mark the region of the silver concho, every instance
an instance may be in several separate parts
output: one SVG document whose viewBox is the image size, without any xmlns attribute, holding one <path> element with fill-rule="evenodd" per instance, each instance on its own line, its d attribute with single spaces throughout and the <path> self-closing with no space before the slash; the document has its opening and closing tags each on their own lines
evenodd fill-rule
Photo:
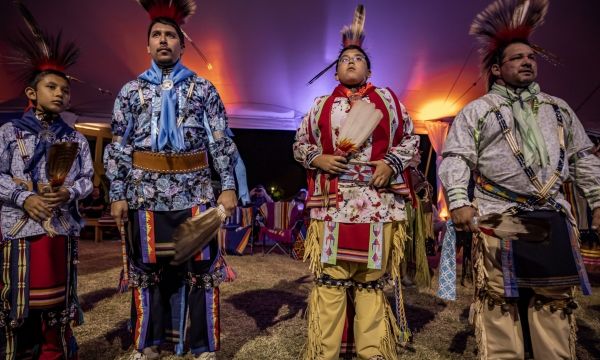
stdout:
<svg viewBox="0 0 600 360">
<path fill-rule="evenodd" d="M 56 136 L 54 132 L 48 129 L 43 129 L 45 130 L 40 131 L 38 137 L 39 135 L 40 140 L 41 140 L 48 143 L 52 143 L 56 140 Z"/>
<path fill-rule="evenodd" d="M 166 90 L 165 91 L 169 90 L 173 88 L 173 81 L 170 79 L 166 79 L 165 81 L 164 79 L 161 85 L 162 90 Z"/>
</svg>

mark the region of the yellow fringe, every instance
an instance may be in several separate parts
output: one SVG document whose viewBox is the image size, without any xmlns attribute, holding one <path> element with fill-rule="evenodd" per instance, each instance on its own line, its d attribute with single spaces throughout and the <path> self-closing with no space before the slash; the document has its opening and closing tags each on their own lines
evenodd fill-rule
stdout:
<svg viewBox="0 0 600 360">
<path fill-rule="evenodd" d="M 480 232 L 479 234 L 473 237 L 472 255 L 471 255 L 473 263 L 474 279 L 476 289 L 482 289 L 486 286 L 483 256 L 483 244 L 484 240 Z M 477 294 L 474 295 L 477 296 Z"/>
<path fill-rule="evenodd" d="M 406 226 L 405 230 L 407 234 L 407 239 L 404 246 L 404 255 L 402 263 L 402 271 L 403 276 L 407 276 L 411 279 L 415 278 L 414 277 L 414 270 L 409 265 L 409 263 L 414 262 L 415 256 L 414 241 L 411 240 L 414 238 L 416 218 L 415 208 L 413 208 L 410 202 L 405 205 L 406 217 Z"/>
<path fill-rule="evenodd" d="M 398 294 L 397 305 L 398 309 L 397 313 L 400 317 L 400 319 L 396 319 L 394 323 L 398 328 L 398 337 L 400 340 L 401 347 L 407 345 L 411 337 L 411 333 L 408 324 L 405 311 L 403 294 L 401 284 L 397 283 L 393 286 L 397 287 Z M 402 328 L 406 329 L 403 332 Z"/>
<path fill-rule="evenodd" d="M 318 235 L 319 231 L 320 222 L 316 220 L 312 220 L 307 230 L 305 242 L 305 248 L 303 260 L 305 262 L 310 258 L 309 267 L 310 271 L 318 276 L 322 273 L 321 252 L 321 248 Z"/>
<path fill-rule="evenodd" d="M 380 352 L 386 360 L 394 360 L 398 359 L 397 352 L 399 342 L 407 342 L 411 334 L 402 334 L 394 316 L 393 311 L 383 292 L 380 292 L 384 302 L 384 309 L 385 334 L 380 343 Z"/>
<path fill-rule="evenodd" d="M 577 326 L 574 315 L 572 313 L 569 317 L 570 332 L 569 335 L 569 347 L 571 358 L 573 360 L 577 359 L 576 351 L 577 331 Z"/>
<path fill-rule="evenodd" d="M 488 360 L 487 347 L 487 339 L 485 330 L 483 324 L 483 314 L 484 302 L 478 298 L 471 306 L 474 307 L 473 312 L 473 324 L 475 328 L 476 345 L 478 350 L 478 358 L 481 360 Z"/>
<path fill-rule="evenodd" d="M 308 321 L 307 322 L 308 332 L 307 341 L 302 351 L 302 358 L 305 360 L 316 360 L 321 359 L 323 352 L 322 344 L 321 341 L 322 335 L 319 323 L 318 293 L 318 286 L 314 286 L 309 297 L 309 302 L 307 310 Z"/>
<path fill-rule="evenodd" d="M 391 267 L 391 272 L 392 280 L 396 281 L 400 281 L 401 275 L 400 267 L 402 262 L 404 258 L 404 247 L 408 237 L 406 230 L 406 222 L 398 222 L 394 233 L 391 252 L 391 258 L 392 262 Z"/>
<path fill-rule="evenodd" d="M 431 286 L 431 276 L 429 271 L 429 267 L 427 259 L 426 250 L 427 229 L 432 227 L 431 221 L 432 217 L 430 216 L 428 224 L 426 216 L 423 212 L 424 211 L 420 200 L 416 209 L 415 230 L 413 235 L 415 240 L 414 243 L 415 248 L 414 252 L 415 256 L 415 262 L 416 270 L 414 279 L 417 286 L 428 288 Z"/>
<path fill-rule="evenodd" d="M 423 213 L 424 224 L 423 225 L 425 239 L 430 238 L 435 240 L 435 236 L 433 228 L 433 213 Z"/>
<path fill-rule="evenodd" d="M 567 319 L 569 322 L 570 329 L 569 336 L 569 347 L 571 358 L 573 360 L 577 359 L 576 352 L 577 333 L 578 327 L 577 329 L 576 319 L 574 314 L 570 314 L 572 315 L 567 315 Z M 570 292 L 571 298 L 573 298 L 575 294 L 574 293 L 574 288 L 572 288 Z"/>
<path fill-rule="evenodd" d="M 485 278 L 483 258 L 483 237 L 479 235 L 473 238 L 472 256 L 474 260 L 474 278 L 476 290 L 474 293 L 474 301 L 472 305 L 472 319 L 469 319 L 475 328 L 476 343 L 478 351 L 478 356 L 480 360 L 488 360 L 487 347 L 487 340 L 485 330 L 483 326 L 483 316 L 484 302 L 478 298 L 479 291 L 483 290 L 485 286 Z"/>
</svg>

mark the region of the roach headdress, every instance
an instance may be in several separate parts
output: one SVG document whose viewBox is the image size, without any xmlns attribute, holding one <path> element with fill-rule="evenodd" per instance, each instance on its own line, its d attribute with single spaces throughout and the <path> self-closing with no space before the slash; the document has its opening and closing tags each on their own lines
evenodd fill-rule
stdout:
<svg viewBox="0 0 600 360">
<path fill-rule="evenodd" d="M 137 0 L 138 3 L 143 6 L 148 13 L 151 20 L 163 17 L 171 19 L 180 26 L 184 24 L 196 11 L 196 4 L 194 0 Z"/>
<path fill-rule="evenodd" d="M 558 63 L 558 59 L 550 53 L 536 45 L 530 44 L 530 36 L 543 22 L 548 10 L 549 0 L 497 0 L 476 16 L 471 26 L 469 33 L 475 36 L 480 45 L 480 53 L 482 57 L 482 70 L 489 79 L 492 65 L 497 61 L 498 52 L 515 42 L 522 42 L 530 45 L 535 51 L 554 64 Z"/>
<path fill-rule="evenodd" d="M 14 55 L 7 56 L 5 62 L 13 67 L 20 80 L 27 84 L 34 80 L 37 75 L 44 71 L 51 70 L 59 72 L 64 74 L 66 69 L 73 65 L 76 61 L 79 55 L 79 50 L 73 42 L 62 43 L 62 37 L 60 32 L 54 36 L 43 32 L 30 11 L 20 0 L 16 0 L 15 3 L 19 10 L 29 31 L 24 32 L 20 32 L 19 36 L 13 41 Z"/>
<path fill-rule="evenodd" d="M 153 21 L 158 18 L 168 18 L 175 22 L 185 37 L 207 65 L 208 70 L 212 70 L 212 65 L 204 54 L 183 29 L 181 28 L 196 11 L 197 7 L 195 0 L 136 0 L 149 14 L 151 21 Z"/>
</svg>

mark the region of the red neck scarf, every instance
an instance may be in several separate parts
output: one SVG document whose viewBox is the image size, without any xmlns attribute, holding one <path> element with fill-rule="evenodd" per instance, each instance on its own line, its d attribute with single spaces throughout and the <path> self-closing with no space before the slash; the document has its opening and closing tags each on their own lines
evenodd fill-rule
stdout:
<svg viewBox="0 0 600 360">
<path fill-rule="evenodd" d="M 371 93 L 376 88 L 370 83 L 366 83 L 358 88 L 355 92 L 341 84 L 337 86 L 332 95 L 334 96 L 347 97 L 350 101 L 352 103 L 355 101 L 359 100 Z"/>
</svg>

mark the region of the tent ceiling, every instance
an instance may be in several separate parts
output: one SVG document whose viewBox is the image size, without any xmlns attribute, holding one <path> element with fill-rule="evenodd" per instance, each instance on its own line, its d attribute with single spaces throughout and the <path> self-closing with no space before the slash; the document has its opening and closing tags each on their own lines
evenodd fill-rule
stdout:
<svg viewBox="0 0 600 360">
<path fill-rule="evenodd" d="M 189 46 L 184 56 L 185 64 L 214 83 L 231 113 L 233 127 L 293 129 L 300 115 L 307 111 L 315 97 L 330 92 L 335 84 L 332 71 L 310 87 L 305 82 L 334 59 L 339 48 L 339 29 L 350 21 L 356 1 L 336 0 L 277 1 L 273 0 L 226 0 L 222 1 L 199 1 L 197 13 L 184 28 L 210 59 L 214 67 L 210 72 Z M 462 0 L 453 1 L 439 0 L 421 1 L 367 0 L 366 46 L 373 63 L 373 83 L 388 86 L 397 92 L 415 119 L 437 118 L 452 115 L 469 101 L 482 94 L 482 83 L 468 90 L 478 78 L 478 55 L 473 49 L 474 40 L 467 35 L 471 19 L 489 2 Z M 65 37 L 76 40 L 82 48 L 81 60 L 72 70 L 73 75 L 96 86 L 110 90 L 113 95 L 103 95 L 89 87 L 74 84 L 73 111 L 83 116 L 86 121 L 108 120 L 115 96 L 123 84 L 143 71 L 150 62 L 146 49 L 147 15 L 134 0 L 81 1 L 77 0 L 34 1 L 25 0 L 44 28 L 53 31 L 63 27 Z M 534 41 L 561 57 L 563 65 L 555 68 L 545 63 L 540 64 L 540 82 L 543 90 L 565 99 L 575 108 L 589 98 L 576 112 L 588 127 L 600 129 L 600 91 L 593 92 L 600 83 L 600 48 L 597 44 L 600 28 L 597 18 L 600 4 L 597 0 L 573 1 L 553 0 L 545 25 L 534 35 Z M 0 54 L 9 51 L 9 39 L 24 25 L 11 1 L 1 1 L 0 6 Z M 21 87 L 14 82 L 9 70 L 0 65 L 0 77 L 5 85 L 0 88 L 0 110 L 22 107 Z"/>
</svg>

